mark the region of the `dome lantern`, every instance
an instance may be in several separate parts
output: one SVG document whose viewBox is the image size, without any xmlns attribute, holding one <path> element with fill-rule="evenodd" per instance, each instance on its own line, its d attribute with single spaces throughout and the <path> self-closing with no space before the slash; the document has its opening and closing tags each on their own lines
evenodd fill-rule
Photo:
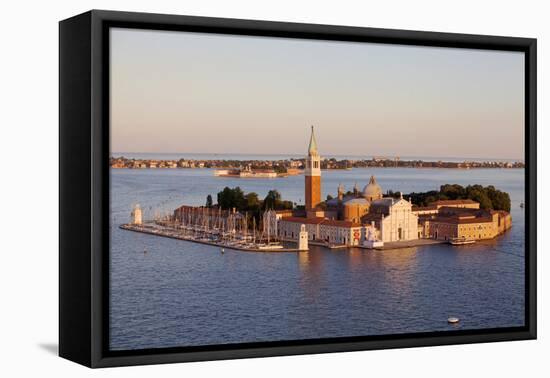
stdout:
<svg viewBox="0 0 550 378">
<path fill-rule="evenodd" d="M 371 175 L 371 177 L 368 184 L 364 187 L 363 192 L 363 197 L 370 201 L 382 198 L 382 190 L 380 186 L 376 181 L 375 177 Z"/>
</svg>

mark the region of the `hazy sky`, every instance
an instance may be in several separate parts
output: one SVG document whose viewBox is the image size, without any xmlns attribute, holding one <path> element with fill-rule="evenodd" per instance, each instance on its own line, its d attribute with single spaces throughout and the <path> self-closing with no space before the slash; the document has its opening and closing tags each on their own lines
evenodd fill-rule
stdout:
<svg viewBox="0 0 550 378">
<path fill-rule="evenodd" d="M 111 29 L 111 152 L 141 152 L 302 154 L 307 151 L 310 125 L 315 125 L 320 155 L 358 155 L 508 158 L 521 159 L 524 153 L 524 53 L 325 41 L 123 29 Z"/>
</svg>

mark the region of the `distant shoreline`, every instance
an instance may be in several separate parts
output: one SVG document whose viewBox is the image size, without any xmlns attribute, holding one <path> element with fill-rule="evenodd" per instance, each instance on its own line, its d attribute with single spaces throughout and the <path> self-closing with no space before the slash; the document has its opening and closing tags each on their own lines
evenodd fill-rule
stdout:
<svg viewBox="0 0 550 378">
<path fill-rule="evenodd" d="M 304 170 L 305 158 L 289 158 L 277 160 L 257 159 L 173 159 L 155 159 L 127 158 L 123 156 L 110 157 L 109 164 L 111 168 L 120 169 L 134 169 L 183 168 L 241 169 L 247 167 L 258 170 L 275 170 L 279 173 L 283 173 L 287 170 Z M 525 168 L 525 163 L 518 161 L 470 161 L 466 160 L 462 161 L 422 160 L 418 159 L 413 160 L 396 158 L 380 158 L 374 157 L 370 159 L 346 159 L 326 158 L 321 161 L 321 169 L 325 170 L 361 168 L 430 168 L 463 169 L 490 168 L 520 169 Z"/>
<path fill-rule="evenodd" d="M 244 161 L 263 160 L 278 161 L 285 160 L 300 159 L 304 157 L 304 153 L 281 153 L 277 154 L 273 153 L 204 153 L 182 152 L 168 152 L 164 153 L 154 152 L 141 152 L 115 151 L 110 153 L 110 157 L 124 157 L 129 159 L 144 160 L 178 160 L 182 159 L 189 160 L 240 160 Z M 462 162 L 524 162 L 524 157 L 484 157 L 446 156 L 412 155 L 384 154 L 331 154 L 327 153 L 322 155 L 322 159 L 351 160 L 369 160 L 373 158 L 391 160 L 397 157 L 405 161 L 427 161 Z"/>
</svg>

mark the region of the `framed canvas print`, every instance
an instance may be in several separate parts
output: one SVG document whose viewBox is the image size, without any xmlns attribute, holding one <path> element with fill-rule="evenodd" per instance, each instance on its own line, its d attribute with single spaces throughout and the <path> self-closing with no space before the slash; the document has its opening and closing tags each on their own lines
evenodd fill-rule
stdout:
<svg viewBox="0 0 550 378">
<path fill-rule="evenodd" d="M 536 338 L 536 43 L 535 39 L 102 11 L 95 10 L 60 22 L 60 356 L 88 366 L 97 367 L 528 339 Z"/>
</svg>

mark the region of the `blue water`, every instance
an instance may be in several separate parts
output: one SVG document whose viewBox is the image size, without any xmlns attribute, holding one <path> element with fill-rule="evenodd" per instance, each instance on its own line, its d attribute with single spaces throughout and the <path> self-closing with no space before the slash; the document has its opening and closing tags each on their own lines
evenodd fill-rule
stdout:
<svg viewBox="0 0 550 378">
<path fill-rule="evenodd" d="M 334 194 L 340 181 L 350 190 L 356 181 L 361 189 L 373 173 L 383 189 L 406 192 L 432 190 L 445 183 L 493 185 L 511 194 L 513 226 L 509 232 L 495 240 L 462 247 L 436 245 L 390 251 L 371 251 L 355 249 L 333 251 L 316 246 L 306 253 L 252 253 L 227 250 L 222 256 L 218 248 L 121 230 L 116 226 L 128 221 L 132 204 L 140 203 L 147 218 L 153 217 L 155 208 L 166 212 L 182 204 L 203 205 L 207 194 L 214 195 L 225 186 L 241 186 L 245 192 L 254 191 L 262 197 L 272 188 L 279 190 L 284 198 L 303 204 L 303 176 L 274 179 L 243 179 L 214 177 L 211 169 L 111 170 L 111 245 L 110 348 L 117 350 L 349 336 L 522 326 L 524 322 L 524 213 L 519 204 L 524 201 L 524 171 L 520 169 L 478 169 L 472 170 L 379 168 L 344 171 L 323 171 L 323 195 Z M 448 316 L 458 316 L 462 322 L 454 326 L 447 324 Z"/>
</svg>

